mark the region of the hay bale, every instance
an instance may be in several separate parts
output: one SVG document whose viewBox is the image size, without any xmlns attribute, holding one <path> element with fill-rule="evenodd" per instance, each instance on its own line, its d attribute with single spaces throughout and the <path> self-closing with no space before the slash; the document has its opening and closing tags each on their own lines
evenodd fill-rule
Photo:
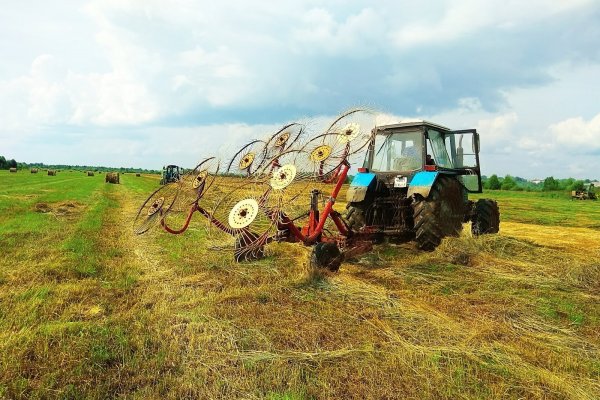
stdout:
<svg viewBox="0 0 600 400">
<path fill-rule="evenodd" d="M 30 171 L 33 175 L 34 174 L 38 173 L 38 168 L 31 168 Z"/>
<path fill-rule="evenodd" d="M 135 177 L 136 176 L 137 177 L 141 177 L 141 174 L 140 173 L 136 173 Z"/>
<path fill-rule="evenodd" d="M 17 172 L 17 168 L 12 167 L 9 169 L 10 173 L 15 173 Z"/>
<path fill-rule="evenodd" d="M 50 168 L 47 172 L 47 175 L 50 176 L 56 176 L 56 172 L 57 174 L 56 170 L 50 170 Z"/>
<path fill-rule="evenodd" d="M 87 171 L 87 176 L 94 176 L 94 172 L 90 171 Z"/>
<path fill-rule="evenodd" d="M 107 172 L 105 176 L 105 183 L 119 184 L 120 182 L 120 177 L 119 173 L 113 172 Z"/>
</svg>

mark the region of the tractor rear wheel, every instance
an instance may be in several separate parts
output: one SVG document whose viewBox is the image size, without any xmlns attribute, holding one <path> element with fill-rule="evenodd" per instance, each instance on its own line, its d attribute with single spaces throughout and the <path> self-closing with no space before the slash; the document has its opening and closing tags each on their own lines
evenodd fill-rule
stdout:
<svg viewBox="0 0 600 400">
<path fill-rule="evenodd" d="M 338 247 L 335 243 L 327 242 L 318 242 L 313 248 L 310 259 L 310 266 L 314 269 L 322 269 L 326 268 L 333 272 L 338 271 L 343 260 L 343 256 Z"/>
<path fill-rule="evenodd" d="M 346 224 L 351 231 L 356 232 L 361 230 L 366 224 L 365 213 L 361 206 L 353 205 L 349 203 L 346 208 L 347 210 L 343 218 L 344 218 Z"/>
<path fill-rule="evenodd" d="M 489 199 L 480 199 L 475 203 L 471 229 L 473 235 L 477 236 L 483 234 L 493 234 L 499 232 L 500 218 L 499 208 L 496 201 Z"/>
<path fill-rule="evenodd" d="M 415 240 L 419 249 L 429 251 L 434 250 L 445 236 L 458 236 L 462 229 L 462 224 L 465 212 L 465 190 L 458 180 L 452 177 L 440 175 L 435 182 L 430 191 L 428 198 L 425 199 L 419 196 L 414 199 L 412 205 L 413 209 Z"/>
</svg>

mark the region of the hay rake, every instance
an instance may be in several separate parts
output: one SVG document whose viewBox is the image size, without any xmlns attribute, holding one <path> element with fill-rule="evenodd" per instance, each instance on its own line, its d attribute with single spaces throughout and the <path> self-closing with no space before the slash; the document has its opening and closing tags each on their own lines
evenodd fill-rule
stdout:
<svg viewBox="0 0 600 400">
<path fill-rule="evenodd" d="M 350 158 L 363 151 L 372 138 L 372 131 L 365 132 L 363 126 L 374 125 L 374 114 L 368 110 L 354 109 L 339 116 L 323 131 L 311 136 L 304 125 L 296 123 L 286 125 L 265 140 L 253 140 L 237 151 L 223 166 L 215 157 L 205 159 L 181 178 L 179 182 L 166 184 L 151 194 L 137 212 L 134 223 L 134 232 L 141 235 L 157 225 L 170 234 L 181 234 L 187 230 L 196 212 L 204 218 L 208 241 L 219 244 L 211 247 L 216 250 L 233 250 L 235 261 L 253 260 L 264 256 L 266 245 L 273 242 L 292 242 L 314 247 L 311 262 L 316 266 L 337 270 L 345 256 L 369 250 L 372 246 L 367 234 L 352 231 L 333 207 L 351 168 Z"/>
</svg>

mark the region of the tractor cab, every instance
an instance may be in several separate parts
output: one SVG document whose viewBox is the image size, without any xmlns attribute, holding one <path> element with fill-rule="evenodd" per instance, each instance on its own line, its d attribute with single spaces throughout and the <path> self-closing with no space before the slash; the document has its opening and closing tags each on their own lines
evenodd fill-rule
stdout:
<svg viewBox="0 0 600 400">
<path fill-rule="evenodd" d="M 475 129 L 453 131 L 448 128 L 426 121 L 419 121 L 376 127 L 374 131 L 374 137 L 370 144 L 365 160 L 362 171 L 368 171 L 376 176 L 390 188 L 408 188 L 416 177 L 416 183 L 428 176 L 432 177 L 441 174 L 457 176 L 467 191 L 479 193 L 482 191 L 479 162 L 479 137 Z"/>
<path fill-rule="evenodd" d="M 183 169 L 176 165 L 168 165 L 163 167 L 162 175 L 160 183 L 162 185 L 179 181 L 183 173 Z"/>
</svg>

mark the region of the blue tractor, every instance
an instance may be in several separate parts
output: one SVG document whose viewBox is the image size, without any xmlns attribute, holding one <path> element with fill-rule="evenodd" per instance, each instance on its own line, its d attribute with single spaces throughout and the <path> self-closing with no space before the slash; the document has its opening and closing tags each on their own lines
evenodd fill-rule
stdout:
<svg viewBox="0 0 600 400">
<path fill-rule="evenodd" d="M 446 127 L 425 121 L 416 121 L 376 127 L 365 158 L 363 166 L 355 176 L 347 192 L 347 205 L 344 220 L 350 231 L 372 237 L 375 242 L 386 239 L 397 242 L 415 241 L 419 249 L 431 251 L 436 248 L 445 236 L 458 236 L 462 229 L 462 224 L 470 221 L 473 235 L 499 232 L 500 215 L 497 203 L 491 199 L 468 200 L 468 193 L 482 193 L 482 186 L 479 159 L 479 136 L 475 129 L 453 131 Z"/>
<path fill-rule="evenodd" d="M 161 185 L 165 185 L 171 183 L 179 182 L 184 172 L 183 168 L 176 165 L 168 165 L 163 167 L 162 174 L 160 182 Z"/>
</svg>

